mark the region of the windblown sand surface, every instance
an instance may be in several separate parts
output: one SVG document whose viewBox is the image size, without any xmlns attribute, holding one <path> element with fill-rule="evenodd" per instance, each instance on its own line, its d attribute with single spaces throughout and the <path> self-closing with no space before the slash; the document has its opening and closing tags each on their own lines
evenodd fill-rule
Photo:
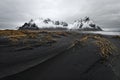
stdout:
<svg viewBox="0 0 120 80">
<path fill-rule="evenodd" d="M 120 58 L 119 54 L 120 40 L 120 36 L 108 36 L 96 34 L 82 34 L 74 32 L 60 31 L 20 31 L 8 30 L 2 31 L 1 29 L 0 34 L 0 80 L 115 80 L 120 79 L 120 62 L 119 64 Z"/>
</svg>

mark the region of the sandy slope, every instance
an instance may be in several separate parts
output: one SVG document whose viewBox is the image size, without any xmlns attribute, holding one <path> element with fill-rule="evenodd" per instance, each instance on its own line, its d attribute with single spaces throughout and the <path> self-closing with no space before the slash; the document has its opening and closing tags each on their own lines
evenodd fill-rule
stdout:
<svg viewBox="0 0 120 80">
<path fill-rule="evenodd" d="M 60 38 L 59 41 L 51 46 L 47 46 L 36 48 L 32 50 L 27 50 L 15 52 L 8 52 L 4 50 L 8 50 L 9 51 L 9 48 L 6 49 L 2 47 L 1 49 L 2 53 L 0 55 L 0 76 L 2 79 L 0 80 L 116 80 L 116 75 L 119 76 L 119 72 L 117 72 L 119 64 L 118 63 L 114 63 L 114 67 L 112 67 L 109 65 L 109 61 L 104 63 L 101 63 L 102 56 L 101 58 L 100 53 L 100 52 L 98 48 L 92 42 L 93 40 L 88 41 L 85 45 L 78 48 L 79 47 L 68 48 L 75 39 L 78 39 L 82 37 L 82 35 L 76 35 L 72 36 L 71 38 L 71 36 Z M 120 40 L 113 39 L 110 37 L 106 37 L 106 38 L 111 40 L 117 47 L 120 47 L 120 45 L 116 44 L 116 40 L 117 42 Z M 117 59 L 117 61 L 120 60 L 120 59 Z M 13 76 L 8 76 L 8 75 L 12 75 Z"/>
</svg>

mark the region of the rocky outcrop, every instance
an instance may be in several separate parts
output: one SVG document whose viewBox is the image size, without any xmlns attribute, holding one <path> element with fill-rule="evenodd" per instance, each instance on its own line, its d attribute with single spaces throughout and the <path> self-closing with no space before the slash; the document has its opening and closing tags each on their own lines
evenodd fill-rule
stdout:
<svg viewBox="0 0 120 80">
<path fill-rule="evenodd" d="M 64 22 L 60 22 L 60 25 L 64 25 L 62 26 L 67 27 L 68 25 L 68 23 Z"/>
<path fill-rule="evenodd" d="M 46 19 L 45 19 L 42 21 L 46 24 L 50 24 L 48 23 L 53 21 L 52 20 L 48 18 Z"/>
</svg>

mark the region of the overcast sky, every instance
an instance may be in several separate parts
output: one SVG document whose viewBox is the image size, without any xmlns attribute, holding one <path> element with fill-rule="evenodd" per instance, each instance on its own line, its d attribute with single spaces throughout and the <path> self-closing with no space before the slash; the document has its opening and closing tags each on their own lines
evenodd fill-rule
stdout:
<svg viewBox="0 0 120 80">
<path fill-rule="evenodd" d="M 16 26 L 20 26 L 21 25 L 25 22 L 29 21 L 32 18 L 38 18 L 42 17 L 45 18 L 49 18 L 57 20 L 62 20 L 71 23 L 76 19 L 82 18 L 86 16 L 89 16 L 92 20 L 98 24 L 103 27 L 119 27 L 120 29 L 120 0 L 0 0 L 0 29 L 11 28 L 16 28 Z"/>
</svg>

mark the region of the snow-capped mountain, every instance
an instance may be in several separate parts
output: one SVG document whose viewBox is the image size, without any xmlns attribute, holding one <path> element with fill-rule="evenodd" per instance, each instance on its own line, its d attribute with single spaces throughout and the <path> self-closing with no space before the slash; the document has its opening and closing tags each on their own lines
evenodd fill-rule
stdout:
<svg viewBox="0 0 120 80">
<path fill-rule="evenodd" d="M 102 29 L 98 26 L 91 20 L 90 19 L 89 17 L 85 17 L 84 19 L 80 19 L 76 20 L 73 24 L 69 24 L 65 22 L 61 21 L 57 21 L 49 19 L 50 18 L 45 19 L 41 18 L 33 20 L 32 18 L 29 22 L 25 23 L 22 27 L 19 27 L 20 30 L 29 29 L 30 30 L 34 30 L 43 29 L 48 28 L 46 29 L 50 28 L 55 29 L 53 28 L 57 29 L 60 28 L 58 29 L 63 28 L 64 29 L 65 28 L 66 29 L 77 30 L 75 29 L 80 30 L 87 30 L 85 31 L 89 30 L 90 32 L 90 30 L 94 31 L 98 30 L 96 31 L 101 31 Z"/>
<path fill-rule="evenodd" d="M 37 19 L 34 20 L 32 19 L 27 23 L 26 23 L 21 27 L 18 29 L 33 29 L 34 30 L 44 28 L 67 28 L 68 24 L 68 23 L 61 21 L 55 21 L 48 18 L 46 19 L 41 18 Z"/>
<path fill-rule="evenodd" d="M 101 31 L 102 29 L 91 20 L 90 19 L 89 17 L 85 17 L 84 19 L 80 19 L 76 20 L 73 24 L 72 23 L 70 28 L 73 29 L 85 30 L 88 31 L 86 30 L 91 30 L 95 31 L 93 30 Z"/>
</svg>

